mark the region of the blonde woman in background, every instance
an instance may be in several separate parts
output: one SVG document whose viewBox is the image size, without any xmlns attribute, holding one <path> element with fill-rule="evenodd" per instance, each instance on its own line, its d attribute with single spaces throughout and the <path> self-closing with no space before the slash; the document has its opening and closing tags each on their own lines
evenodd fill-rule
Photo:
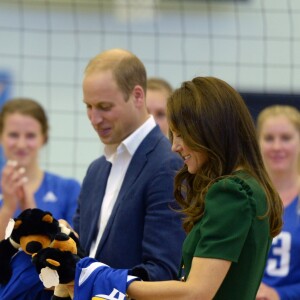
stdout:
<svg viewBox="0 0 300 300">
<path fill-rule="evenodd" d="M 299 170 L 300 160 L 300 113 L 296 108 L 285 105 L 275 105 L 266 108 L 259 114 L 257 122 L 258 137 L 264 162 L 270 176 L 282 199 L 285 208 L 283 218 L 284 224 L 281 233 L 273 241 L 266 267 L 264 277 L 256 298 L 258 300 L 300 300 L 300 195 L 300 174 Z"/>
</svg>

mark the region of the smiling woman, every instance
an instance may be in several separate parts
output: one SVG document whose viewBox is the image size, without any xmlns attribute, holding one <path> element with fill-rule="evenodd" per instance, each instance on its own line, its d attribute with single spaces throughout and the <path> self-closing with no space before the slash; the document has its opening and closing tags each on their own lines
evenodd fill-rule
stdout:
<svg viewBox="0 0 300 300">
<path fill-rule="evenodd" d="M 300 247 L 300 225 L 299 221 L 300 211 L 300 148 L 300 112 L 294 107 L 286 105 L 273 105 L 262 110 L 257 119 L 257 130 L 262 156 L 268 172 L 284 204 L 283 227 L 279 236 L 274 239 L 270 250 L 263 281 L 258 292 L 257 300 L 266 299 L 275 300 L 300 299 L 300 259 L 299 255 Z"/>
<path fill-rule="evenodd" d="M 27 116 L 17 112 L 7 115 L 5 119 L 5 125 L 3 126 L 2 137 L 2 143 L 5 156 L 9 159 L 18 162 L 19 166 L 27 166 L 37 160 L 39 150 L 42 147 L 46 140 L 46 135 L 42 132 L 41 128 L 41 124 L 35 119 L 30 116 Z"/>
<path fill-rule="evenodd" d="M 181 86 L 172 93 L 167 102 L 167 114 L 170 127 L 170 138 L 173 150 L 181 155 L 185 164 L 175 177 L 175 197 L 184 215 L 183 226 L 188 234 L 182 246 L 182 262 L 184 266 L 184 281 L 145 282 L 133 281 L 127 290 L 128 295 L 135 299 L 209 299 L 254 300 L 259 286 L 272 238 L 279 233 L 282 223 L 281 219 L 282 205 L 279 196 L 272 185 L 263 164 L 256 136 L 255 128 L 249 112 L 240 94 L 224 81 L 213 77 L 197 77 L 190 81 L 183 82 Z"/>
<path fill-rule="evenodd" d="M 0 200 L 0 239 L 4 238 L 4 233 L 8 220 L 20 213 L 21 210 L 37 207 L 52 212 L 55 218 L 60 219 L 65 219 L 72 224 L 72 219 L 76 206 L 76 202 L 80 187 L 79 183 L 72 179 L 66 179 L 54 174 L 42 170 L 39 164 L 39 153 L 48 140 L 48 130 L 49 128 L 46 113 L 39 103 L 31 99 L 23 98 L 19 98 L 10 100 L 4 105 L 0 114 L 0 139 L 4 154 L 7 162 L 2 171 L 0 190 L 2 197 Z"/>
</svg>

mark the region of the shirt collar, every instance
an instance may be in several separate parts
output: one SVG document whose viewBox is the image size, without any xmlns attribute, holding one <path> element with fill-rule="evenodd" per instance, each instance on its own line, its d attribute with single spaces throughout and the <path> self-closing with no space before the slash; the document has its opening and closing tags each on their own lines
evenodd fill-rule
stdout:
<svg viewBox="0 0 300 300">
<path fill-rule="evenodd" d="M 113 162 L 114 158 L 115 158 L 116 154 L 120 154 L 121 152 L 126 151 L 132 156 L 133 156 L 138 147 L 141 143 L 143 140 L 148 134 L 156 125 L 154 118 L 151 114 L 148 119 L 137 129 L 118 145 L 117 144 L 111 145 L 105 145 L 104 150 L 104 154 L 106 158 L 109 162 Z"/>
</svg>

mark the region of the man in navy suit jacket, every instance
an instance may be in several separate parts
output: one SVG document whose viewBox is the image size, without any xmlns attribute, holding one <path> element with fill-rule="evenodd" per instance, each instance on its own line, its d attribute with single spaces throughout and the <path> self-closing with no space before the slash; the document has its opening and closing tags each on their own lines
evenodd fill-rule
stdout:
<svg viewBox="0 0 300 300">
<path fill-rule="evenodd" d="M 170 141 L 164 136 L 155 122 L 153 116 L 148 114 L 145 101 L 146 81 L 146 71 L 144 65 L 135 55 L 128 51 L 120 49 L 112 49 L 101 53 L 92 59 L 86 67 L 83 82 L 83 94 L 89 120 L 105 146 L 104 151 L 105 155 L 92 162 L 88 169 L 83 182 L 77 210 L 74 219 L 74 228 L 79 234 L 81 243 L 89 255 L 114 268 L 129 269 L 129 273 L 140 277 L 144 280 L 161 280 L 176 279 L 181 258 L 181 249 L 185 234 L 181 225 L 181 216 L 171 208 L 176 208 L 173 196 L 174 180 L 175 173 L 182 165 L 182 161 L 177 154 L 172 153 Z"/>
</svg>

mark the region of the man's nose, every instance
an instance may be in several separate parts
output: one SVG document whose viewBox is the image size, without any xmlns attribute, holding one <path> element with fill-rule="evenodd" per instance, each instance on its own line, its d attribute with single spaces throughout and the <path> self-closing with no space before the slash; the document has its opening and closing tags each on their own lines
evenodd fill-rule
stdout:
<svg viewBox="0 0 300 300">
<path fill-rule="evenodd" d="M 90 113 L 89 114 L 89 118 L 92 124 L 95 125 L 101 123 L 103 119 L 102 115 L 100 111 L 96 109 L 91 109 Z"/>
</svg>

